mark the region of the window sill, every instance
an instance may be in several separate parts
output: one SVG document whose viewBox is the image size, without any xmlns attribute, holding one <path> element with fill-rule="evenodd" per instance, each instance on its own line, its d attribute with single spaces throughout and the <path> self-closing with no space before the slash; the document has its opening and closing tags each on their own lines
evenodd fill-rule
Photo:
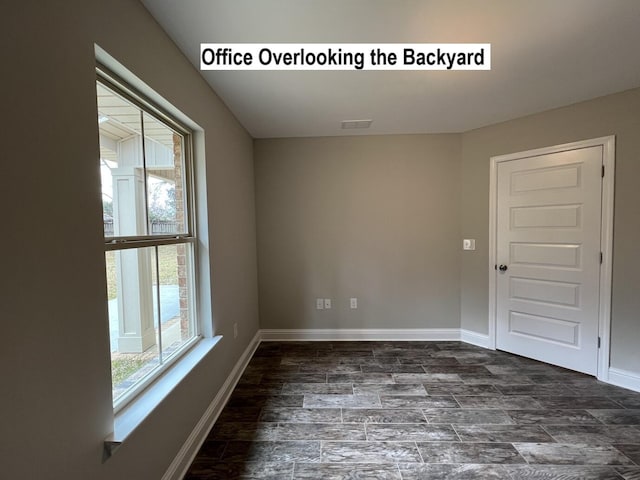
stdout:
<svg viewBox="0 0 640 480">
<path fill-rule="evenodd" d="M 155 409 L 208 353 L 213 349 L 222 338 L 222 335 L 211 338 L 205 338 L 201 340 L 189 351 L 185 354 L 165 373 L 125 407 L 114 415 L 114 431 L 105 441 L 104 461 L 116 452 L 119 447 L 126 439 Z"/>
</svg>

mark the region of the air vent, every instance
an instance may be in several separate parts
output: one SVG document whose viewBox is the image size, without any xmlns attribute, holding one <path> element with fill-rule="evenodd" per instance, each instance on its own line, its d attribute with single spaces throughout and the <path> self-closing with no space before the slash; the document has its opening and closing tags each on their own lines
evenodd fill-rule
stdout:
<svg viewBox="0 0 640 480">
<path fill-rule="evenodd" d="M 363 120 L 346 120 L 342 121 L 341 125 L 342 129 L 364 129 L 369 128 L 373 120 L 369 119 Z"/>
</svg>

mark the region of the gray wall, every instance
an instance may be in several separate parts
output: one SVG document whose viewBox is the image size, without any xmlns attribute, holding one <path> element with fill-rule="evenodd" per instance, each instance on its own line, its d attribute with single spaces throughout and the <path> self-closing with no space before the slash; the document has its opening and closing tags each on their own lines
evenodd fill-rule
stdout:
<svg viewBox="0 0 640 480">
<path fill-rule="evenodd" d="M 640 175 L 640 88 L 625 92 L 456 135 L 365 136 L 353 137 L 256 140 L 254 145 L 258 236 L 260 309 L 261 328 L 411 328 L 458 327 L 483 334 L 488 333 L 488 272 L 489 160 L 491 156 L 616 134 L 616 179 L 613 282 L 611 366 L 640 374 L 640 257 L 634 249 L 640 242 L 640 196 L 637 185 Z M 331 312 L 315 310 L 315 297 L 332 297 L 335 304 Z M 476 238 L 476 251 L 461 251 L 461 238 Z M 361 306 L 356 312 L 348 309 L 348 297 L 359 296 Z"/>
<path fill-rule="evenodd" d="M 259 259 L 260 316 L 262 328 L 459 328 L 459 179 L 460 139 L 458 135 L 405 135 L 256 140 L 254 145 Z M 316 297 L 332 298 L 333 309 L 320 311 L 315 309 Z M 358 310 L 349 310 L 349 297 L 359 298 Z"/>
<path fill-rule="evenodd" d="M 468 132 L 463 135 L 462 155 L 461 202 L 462 236 L 478 238 L 476 252 L 462 255 L 461 286 L 461 328 L 487 334 L 488 286 L 488 246 L 489 158 L 492 156 L 609 135 L 616 135 L 616 163 L 615 196 L 611 366 L 640 373 L 640 256 L 637 251 L 640 240 L 640 191 L 637 186 L 640 179 L 640 88 L 592 100 Z"/>
<path fill-rule="evenodd" d="M 0 276 L 1 362 L 2 394 L 0 398 L 0 474 L 1 478 L 159 480 L 258 328 L 252 140 L 139 2 L 130 0 L 71 0 L 52 2 L 28 1 L 14 2 L 0 16 L 2 72 L 2 160 L 0 170 L 2 272 Z M 102 464 L 103 439 L 110 433 L 112 417 L 109 352 L 99 174 L 94 41 L 205 129 L 206 155 L 206 192 L 199 193 L 208 200 L 208 230 L 200 233 L 209 237 L 213 315 L 205 319 L 224 340 L 168 397 L 108 461 Z M 239 322 L 240 337 L 233 341 L 232 322 Z"/>
</svg>

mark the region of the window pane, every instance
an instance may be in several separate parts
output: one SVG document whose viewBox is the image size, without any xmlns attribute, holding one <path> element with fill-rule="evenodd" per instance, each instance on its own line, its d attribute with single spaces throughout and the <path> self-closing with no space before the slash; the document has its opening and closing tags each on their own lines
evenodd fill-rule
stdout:
<svg viewBox="0 0 640 480">
<path fill-rule="evenodd" d="M 114 409 L 118 410 L 162 373 L 172 358 L 177 358 L 196 337 L 194 299 L 193 245 L 187 239 L 185 244 L 165 244 L 174 241 L 176 235 L 190 235 L 187 169 L 188 151 L 184 150 L 190 136 L 173 130 L 171 121 L 163 121 L 150 114 L 157 111 L 147 107 L 146 99 L 136 100 L 136 93 L 99 81 L 97 86 L 98 120 L 100 139 L 100 166 L 102 185 L 104 232 L 108 249 L 119 248 L 105 253 L 106 262 Z M 112 243 L 108 237 L 121 237 L 118 243 Z M 140 248 L 136 242 L 141 240 L 148 246 Z"/>
<path fill-rule="evenodd" d="M 147 221 L 145 199 L 145 184 L 144 165 L 141 136 L 142 128 L 141 112 L 139 108 L 104 86 L 97 83 L 98 120 L 100 144 L 100 161 L 102 185 L 104 230 L 106 236 L 126 236 L 147 235 Z"/>
<path fill-rule="evenodd" d="M 146 161 L 149 229 L 151 235 L 181 234 L 187 233 L 187 225 L 185 212 L 184 165 L 184 140 L 182 136 L 153 117 L 145 113 L 143 118 L 145 139 L 145 157 Z"/>
<path fill-rule="evenodd" d="M 105 256 L 107 271 L 108 301 L 111 355 L 113 396 L 114 402 L 123 395 L 128 389 L 148 376 L 160 363 L 154 307 L 156 296 L 153 286 L 154 282 L 155 247 L 148 247 L 106 252 Z"/>
<path fill-rule="evenodd" d="M 161 330 L 162 340 L 162 357 L 164 361 L 195 335 L 193 323 L 192 306 L 191 265 L 191 244 L 179 244 L 177 245 L 167 245 L 158 247 L 160 291 Z"/>
</svg>

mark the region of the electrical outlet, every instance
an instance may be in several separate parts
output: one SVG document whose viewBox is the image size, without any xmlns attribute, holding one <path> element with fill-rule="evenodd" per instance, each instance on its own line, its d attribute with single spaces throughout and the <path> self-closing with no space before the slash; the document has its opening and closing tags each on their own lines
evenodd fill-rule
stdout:
<svg viewBox="0 0 640 480">
<path fill-rule="evenodd" d="M 234 339 L 236 339 L 238 336 L 238 327 L 237 323 L 234 323 L 233 328 L 234 335 Z"/>
<path fill-rule="evenodd" d="M 320 298 L 317 298 L 316 301 L 316 308 L 317 310 L 321 310 L 324 309 L 324 299 Z"/>
<path fill-rule="evenodd" d="M 331 299 L 324 299 L 324 309 L 331 309 Z"/>
<path fill-rule="evenodd" d="M 353 309 L 357 309 L 358 307 L 358 300 L 356 297 L 352 297 L 351 299 L 350 297 L 350 308 Z"/>
<path fill-rule="evenodd" d="M 463 250 L 475 250 L 475 239 L 463 239 Z"/>
</svg>

